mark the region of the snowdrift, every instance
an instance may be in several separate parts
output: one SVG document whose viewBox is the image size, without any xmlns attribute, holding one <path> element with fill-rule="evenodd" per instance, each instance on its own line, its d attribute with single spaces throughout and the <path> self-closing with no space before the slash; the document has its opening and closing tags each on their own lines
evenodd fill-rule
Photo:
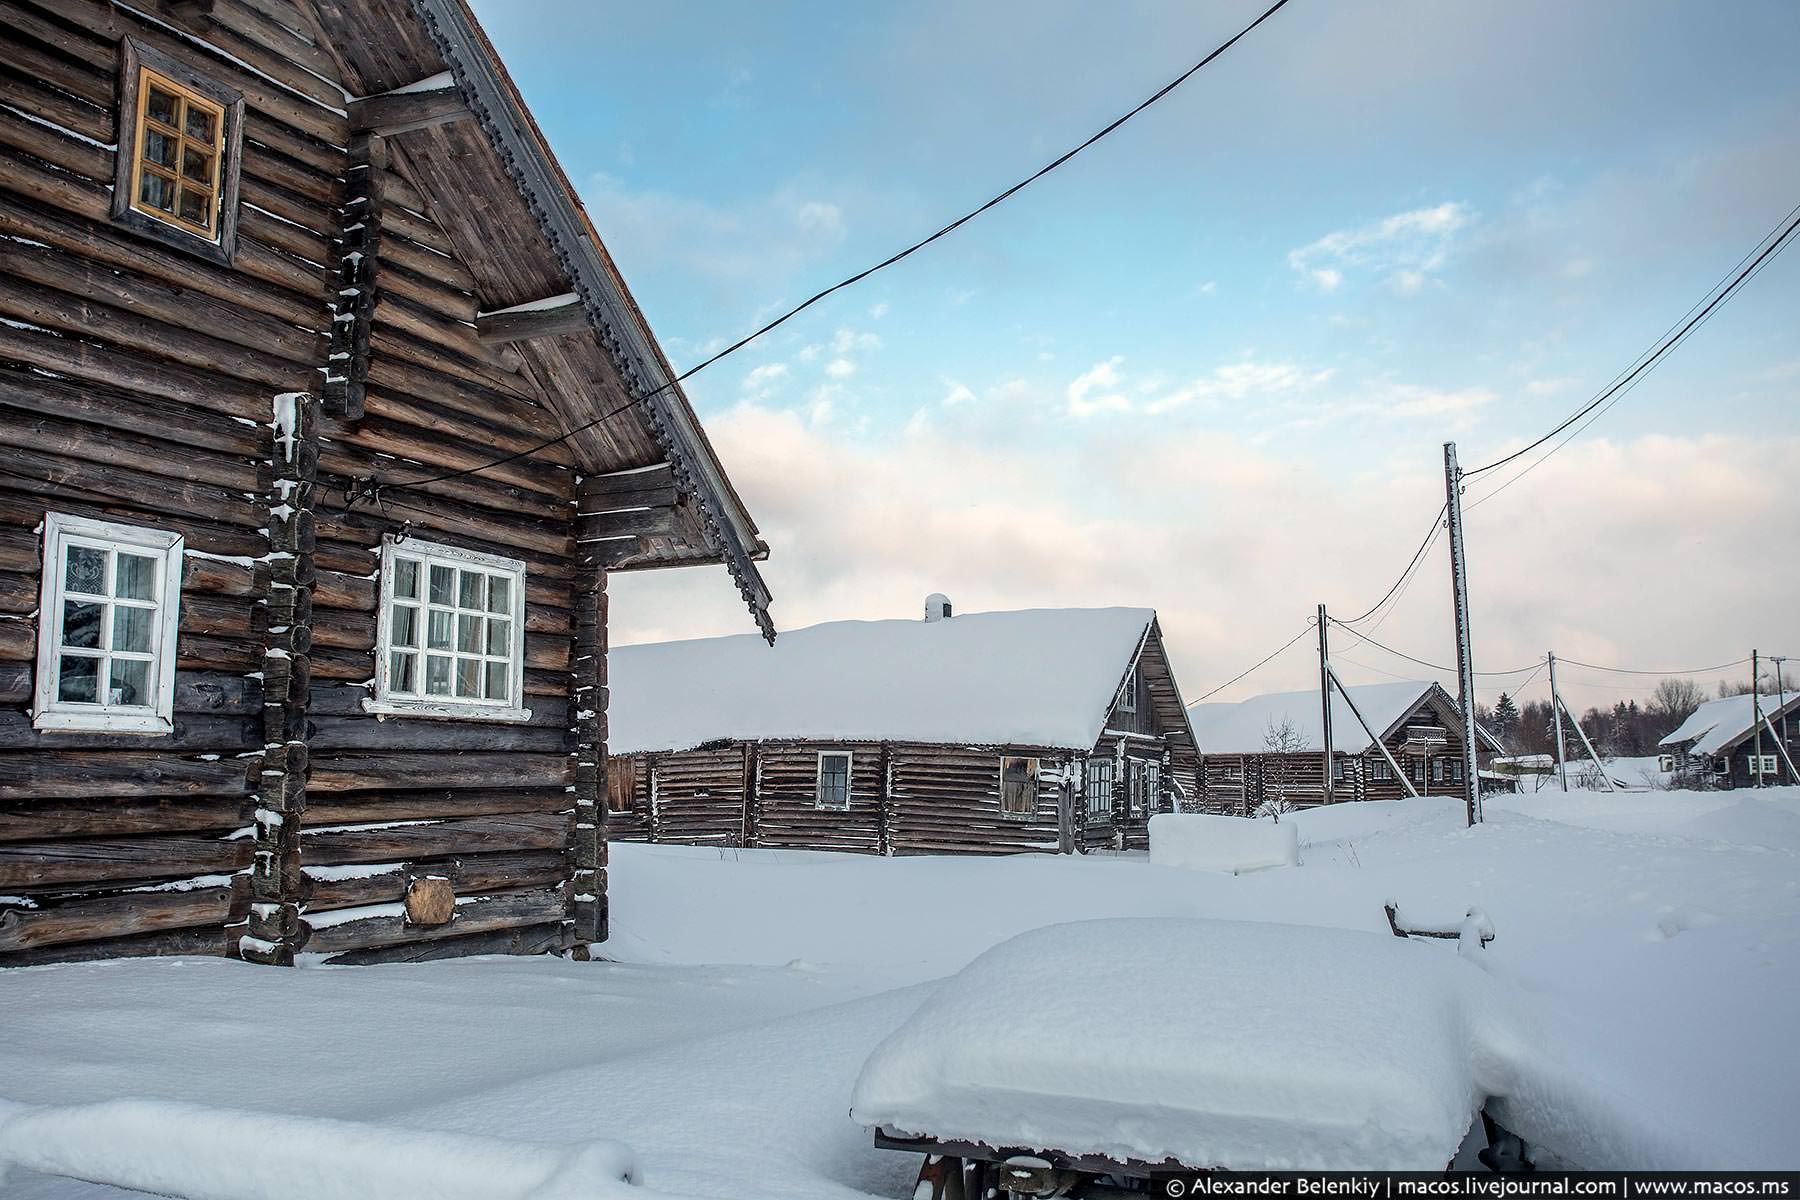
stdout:
<svg viewBox="0 0 1800 1200">
<path fill-rule="evenodd" d="M 1166 813 L 1152 816 L 1149 823 L 1150 857 L 1152 864 L 1235 874 L 1298 864 L 1298 836 L 1296 824 L 1217 815 Z"/>
<path fill-rule="evenodd" d="M 889 1132 L 1155 1163 L 1243 1169 L 1442 1169 L 1457 1153 L 1484 1095 L 1476 1080 L 1476 1028 L 1489 1018 L 1488 976 L 1447 949 L 1361 932 L 1209 920 L 1110 919 L 1048 927 L 1020 935 L 983 955 L 950 980 L 871 1055 L 853 1091 L 852 1116 Z"/>
<path fill-rule="evenodd" d="M 598 1140 L 572 1146 L 540 1145 L 472 1135 L 401 1129 L 333 1120 L 225 1110 L 172 1101 L 122 1100 L 94 1104 L 38 1107 L 0 1101 L 0 1186 L 11 1170 L 22 1169 L 192 1200 L 406 1200 L 423 1195 L 448 1200 L 593 1200 L 639 1196 L 633 1153 L 621 1143 Z"/>
</svg>

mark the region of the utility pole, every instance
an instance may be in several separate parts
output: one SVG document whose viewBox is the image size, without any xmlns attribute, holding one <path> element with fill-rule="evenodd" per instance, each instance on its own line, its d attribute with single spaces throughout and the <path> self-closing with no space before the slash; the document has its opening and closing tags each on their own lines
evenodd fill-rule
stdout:
<svg viewBox="0 0 1800 1200">
<path fill-rule="evenodd" d="M 1752 687 L 1753 719 L 1755 723 L 1755 737 L 1754 748 L 1755 758 L 1753 763 L 1754 785 L 1759 788 L 1763 787 L 1762 760 L 1762 718 L 1759 689 L 1760 657 L 1758 651 L 1753 648 L 1752 657 Z"/>
<path fill-rule="evenodd" d="M 1471 827 L 1481 820 L 1474 708 L 1475 696 L 1467 585 L 1467 576 L 1461 501 L 1462 474 L 1457 463 L 1454 441 L 1444 443 L 1447 504 L 1463 742 L 1462 749 L 1466 803 L 1466 821 Z"/>
<path fill-rule="evenodd" d="M 1327 625 L 1329 620 L 1325 605 L 1320 603 L 1317 610 L 1318 638 L 1320 665 L 1320 689 L 1322 712 L 1323 776 L 1323 802 L 1330 805 L 1335 799 L 1334 774 L 1334 746 L 1331 707 L 1331 680 L 1329 662 Z"/>
<path fill-rule="evenodd" d="M 1771 660 L 1775 665 L 1778 688 L 1778 705 L 1777 712 L 1783 717 L 1778 730 L 1771 730 L 1785 761 L 1788 741 L 1788 717 L 1785 711 L 1786 707 L 1784 665 L 1789 656 L 1772 655 Z M 1795 776 L 1790 762 L 1789 767 L 1789 783 L 1800 783 L 1800 777 Z"/>
<path fill-rule="evenodd" d="M 1556 669 L 1556 658 L 1553 652 L 1548 652 L 1549 679 L 1552 696 L 1552 710 L 1556 765 L 1561 789 L 1565 794 L 1568 790 L 1566 770 L 1566 760 L 1563 721 L 1563 708 L 1557 684 Z"/>
</svg>

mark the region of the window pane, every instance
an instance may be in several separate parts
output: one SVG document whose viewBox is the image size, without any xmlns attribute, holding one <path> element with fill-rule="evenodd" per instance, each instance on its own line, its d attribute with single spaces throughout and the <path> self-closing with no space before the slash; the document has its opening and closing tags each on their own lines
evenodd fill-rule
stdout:
<svg viewBox="0 0 1800 1200">
<path fill-rule="evenodd" d="M 97 691 L 99 659 L 73 656 L 62 656 L 60 660 L 58 699 L 62 701 L 85 702 L 97 702 Z"/>
<path fill-rule="evenodd" d="M 419 611 L 415 606 L 395 605 L 392 610 L 390 643 L 397 647 L 417 647 Z"/>
<path fill-rule="evenodd" d="M 198 139 L 210 145 L 216 141 L 216 118 L 214 114 L 189 102 L 186 113 L 185 132 L 190 137 Z"/>
<path fill-rule="evenodd" d="M 390 656 L 390 669 L 389 686 L 392 691 L 412 694 L 417 692 L 416 675 L 416 655 L 402 652 L 392 652 Z"/>
<path fill-rule="evenodd" d="M 179 128 L 177 116 L 179 102 L 176 96 L 163 90 L 152 83 L 148 85 L 148 95 L 146 105 L 146 113 L 149 118 L 174 128 Z"/>
<path fill-rule="evenodd" d="M 67 591 L 98 595 L 107 595 L 105 584 L 106 552 L 100 549 L 82 546 L 70 546 L 68 550 L 65 577 L 65 587 Z"/>
<path fill-rule="evenodd" d="M 110 696 L 109 703 L 115 705 L 146 705 L 150 704 L 148 683 L 150 663 L 140 660 L 113 659 L 110 663 Z"/>
<path fill-rule="evenodd" d="M 478 572 L 463 569 L 460 573 L 460 588 L 459 603 L 462 608 L 480 610 L 484 608 L 485 589 L 484 591 L 485 576 Z"/>
<path fill-rule="evenodd" d="M 147 160 L 170 169 L 174 168 L 178 143 L 178 139 L 148 126 L 145 131 L 143 157 Z"/>
<path fill-rule="evenodd" d="M 482 660 L 475 658 L 458 658 L 457 663 L 456 693 L 457 697 L 479 698 L 481 694 Z"/>
<path fill-rule="evenodd" d="M 485 667 L 486 675 L 485 697 L 492 700 L 510 700 L 511 696 L 509 684 L 509 665 L 504 662 L 488 662 Z"/>
<path fill-rule="evenodd" d="M 155 615 L 155 609 L 115 605 L 113 611 L 113 629 L 112 650 L 148 653 L 151 648 L 152 625 Z"/>
<path fill-rule="evenodd" d="M 123 598 L 149 601 L 156 599 L 155 592 L 157 559 L 151 557 L 120 551 L 117 556 L 114 595 Z"/>
<path fill-rule="evenodd" d="M 510 656 L 511 650 L 511 621 L 491 618 L 487 622 L 487 637 L 486 652 L 491 655 Z"/>
<path fill-rule="evenodd" d="M 212 177 L 212 156 L 188 144 L 183 150 L 182 174 L 188 179 L 210 188 Z"/>
<path fill-rule="evenodd" d="M 172 181 L 151 171 L 145 170 L 142 175 L 139 188 L 139 202 L 166 212 L 173 212 L 175 207 L 175 188 Z"/>
<path fill-rule="evenodd" d="M 450 691 L 451 658 L 445 656 L 427 655 L 426 692 L 430 695 L 448 695 Z"/>
<path fill-rule="evenodd" d="M 493 575 L 489 580 L 488 601 L 488 611 L 496 613 L 506 614 L 510 613 L 511 578 Z"/>
<path fill-rule="evenodd" d="M 395 592 L 398 597 L 410 599 L 418 599 L 419 573 L 419 561 L 405 558 L 396 558 L 394 566 L 394 582 Z"/>
<path fill-rule="evenodd" d="M 454 613 L 434 609 L 429 612 L 427 647 L 431 649 L 451 649 L 454 625 Z"/>
<path fill-rule="evenodd" d="M 183 186 L 180 190 L 179 214 L 181 218 L 197 225 L 210 227 L 210 194 Z"/>
<path fill-rule="evenodd" d="M 432 563 L 430 567 L 430 599 L 432 603 L 448 605 L 453 603 L 454 573 L 453 568 Z"/>
<path fill-rule="evenodd" d="M 99 648 L 101 625 L 106 605 L 65 600 L 63 634 L 62 645 L 83 648 Z"/>
<path fill-rule="evenodd" d="M 458 618 L 459 624 L 456 650 L 467 653 L 480 653 L 482 646 L 482 619 L 476 616 L 462 615 Z"/>
</svg>

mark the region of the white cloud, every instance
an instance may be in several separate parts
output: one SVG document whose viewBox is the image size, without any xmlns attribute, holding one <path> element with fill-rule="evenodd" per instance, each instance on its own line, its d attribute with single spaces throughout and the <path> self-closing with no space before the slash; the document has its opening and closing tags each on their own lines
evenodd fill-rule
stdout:
<svg viewBox="0 0 1800 1200">
<path fill-rule="evenodd" d="M 1319 292 L 1334 292 L 1346 281 L 1348 271 L 1364 269 L 1401 295 L 1411 295 L 1423 291 L 1447 262 L 1455 238 L 1475 221 L 1475 215 L 1464 204 L 1448 201 L 1437 205 L 1398 213 L 1361 226 L 1333 231 L 1306 245 L 1288 252 L 1288 264 Z"/>
<path fill-rule="evenodd" d="M 977 397 L 973 390 L 963 383 L 954 380 L 944 379 L 947 390 L 941 402 L 944 407 L 953 407 L 974 402 Z"/>
<path fill-rule="evenodd" d="M 1089 417 L 1105 411 L 1125 411 L 1131 408 L 1131 401 L 1118 390 L 1120 383 L 1119 367 L 1123 360 L 1122 356 L 1115 356 L 1094 366 L 1071 381 L 1066 390 L 1067 413 L 1075 417 Z"/>
<path fill-rule="evenodd" d="M 836 358 L 827 364 L 825 371 L 828 376 L 834 379 L 844 379 L 854 374 L 857 368 L 854 362 L 846 358 Z"/>
<path fill-rule="evenodd" d="M 882 319 L 889 312 L 889 304 L 885 301 L 874 304 L 869 310 L 869 318 L 876 320 Z"/>
<path fill-rule="evenodd" d="M 840 241 L 845 231 L 844 218 L 841 210 L 837 205 L 822 201 L 810 200 L 799 204 L 794 212 L 794 224 L 805 234 L 824 241 Z"/>
<path fill-rule="evenodd" d="M 772 362 L 758 365 L 746 373 L 742 381 L 741 389 L 746 399 L 756 402 L 763 402 L 773 395 L 779 383 L 790 376 L 790 367 L 784 362 Z"/>
<path fill-rule="evenodd" d="M 880 336 L 871 332 L 840 328 L 833 336 L 831 347 L 833 352 L 840 355 L 856 352 L 867 352 L 879 349 L 884 345 Z"/>
</svg>

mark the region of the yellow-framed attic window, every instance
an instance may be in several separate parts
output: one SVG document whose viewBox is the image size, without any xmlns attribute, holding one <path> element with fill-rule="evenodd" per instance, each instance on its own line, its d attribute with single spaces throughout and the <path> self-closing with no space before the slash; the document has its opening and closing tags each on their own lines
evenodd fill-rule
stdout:
<svg viewBox="0 0 1800 1200">
<path fill-rule="evenodd" d="M 229 266 L 235 247 L 244 101 L 239 93 L 203 72 L 210 60 L 198 53 L 185 62 L 128 37 L 121 40 L 119 131 L 112 214 L 115 222 L 159 242 Z"/>
<path fill-rule="evenodd" d="M 219 198 L 225 127 L 224 107 L 146 67 L 140 77 L 131 204 L 137 211 L 175 224 L 213 242 L 218 238 Z"/>
</svg>

